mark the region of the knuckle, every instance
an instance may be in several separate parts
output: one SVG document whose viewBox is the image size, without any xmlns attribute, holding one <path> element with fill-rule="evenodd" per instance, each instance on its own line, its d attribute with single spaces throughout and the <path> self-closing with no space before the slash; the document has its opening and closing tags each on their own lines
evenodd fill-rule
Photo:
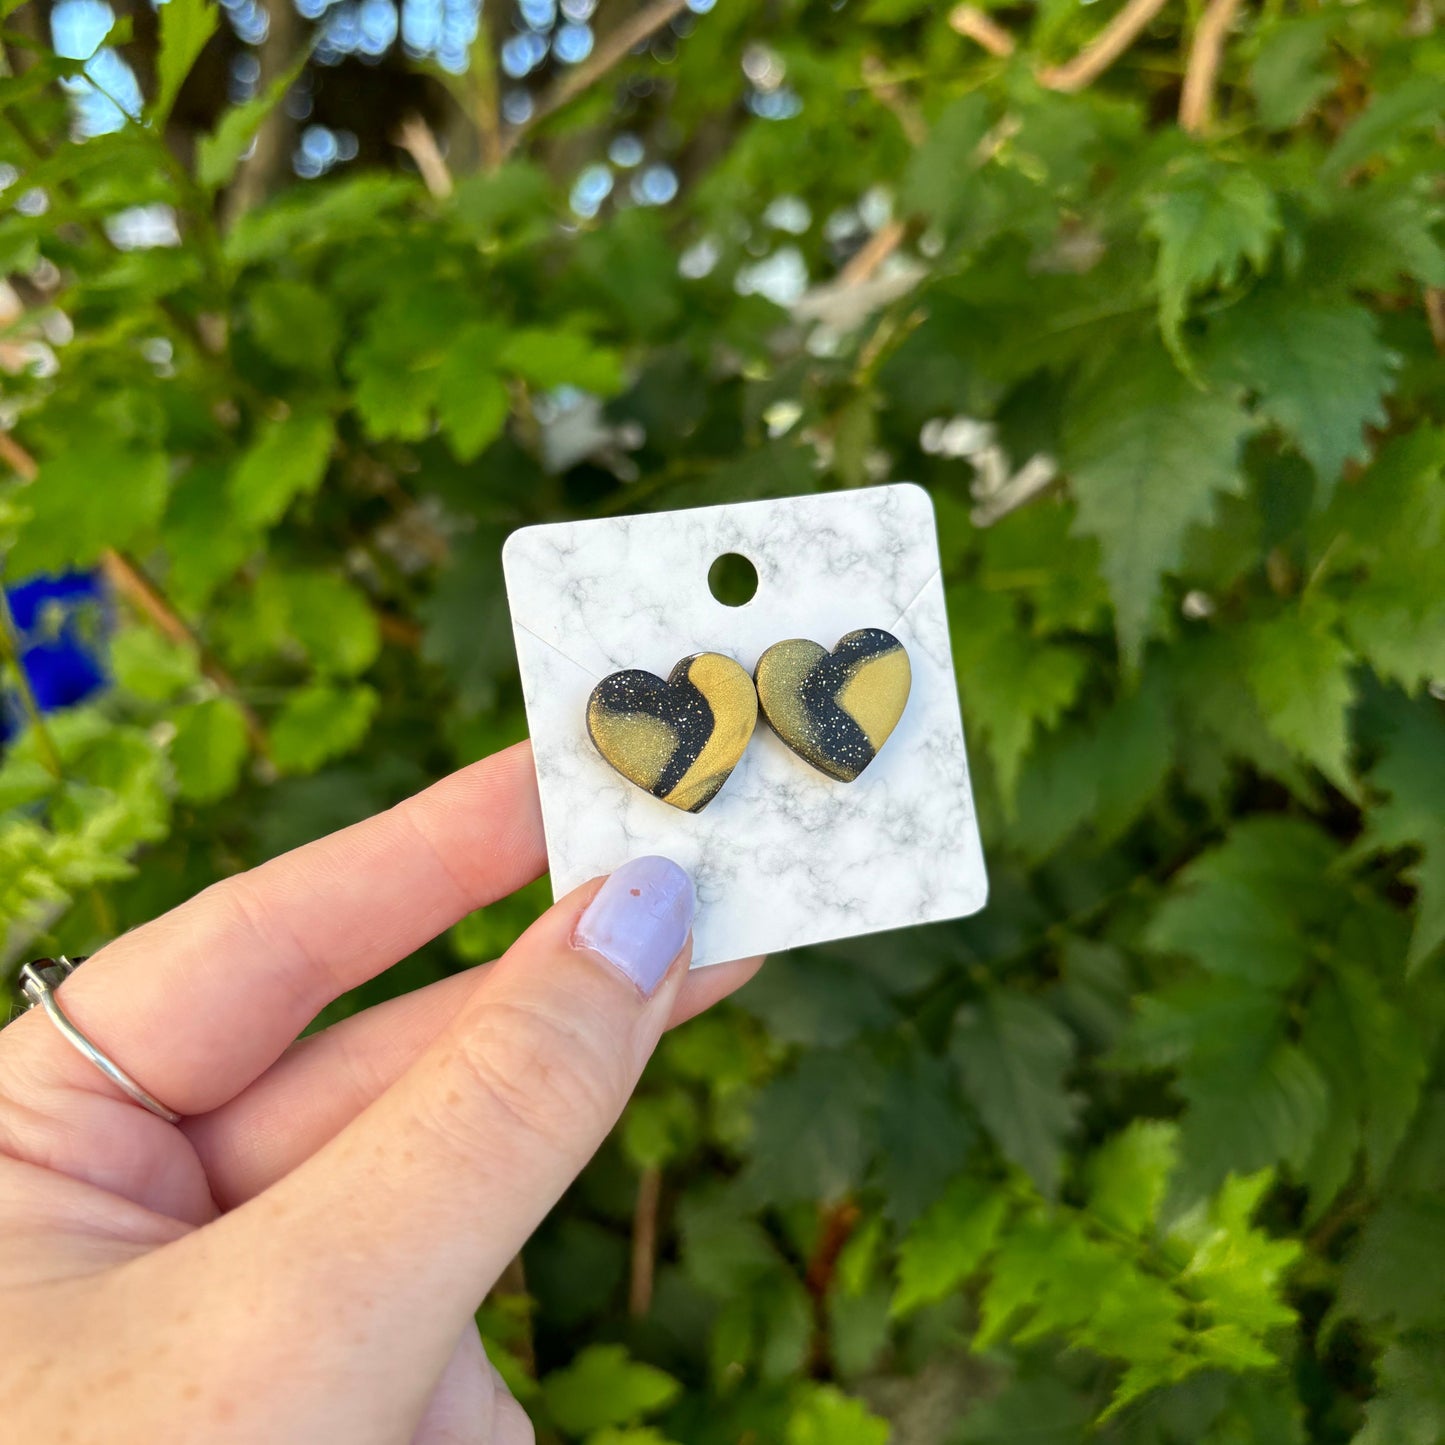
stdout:
<svg viewBox="0 0 1445 1445">
<path fill-rule="evenodd" d="M 265 875 L 255 869 L 215 882 L 195 897 L 189 906 L 207 933 L 217 940 L 223 952 L 251 955 L 271 963 L 267 985 L 284 993 L 296 1011 L 313 1013 L 340 989 L 326 965 L 328 961 L 309 939 L 295 931 L 286 921 L 285 911 L 273 906 Z M 185 907 L 177 912 L 177 923 L 181 922 Z"/>
<path fill-rule="evenodd" d="M 557 1012 L 534 1004 L 500 1000 L 491 1002 L 470 1026 L 458 1031 L 454 1056 L 465 1077 L 465 1086 L 455 1108 L 491 1129 L 499 1115 L 527 1135 L 558 1142 L 601 1137 L 610 1129 L 625 1100 L 627 1080 L 623 1058 Z"/>
</svg>

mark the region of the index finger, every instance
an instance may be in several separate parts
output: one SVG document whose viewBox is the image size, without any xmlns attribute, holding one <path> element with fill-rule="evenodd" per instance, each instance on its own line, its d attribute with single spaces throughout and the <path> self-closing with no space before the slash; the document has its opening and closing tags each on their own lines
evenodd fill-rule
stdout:
<svg viewBox="0 0 1445 1445">
<path fill-rule="evenodd" d="M 535 879 L 546 869 L 545 847 L 530 744 L 522 743 L 460 770 L 389 810 L 210 887 L 183 905 L 106 946 L 59 987 L 61 1003 L 83 1032 L 165 1104 L 183 1115 L 203 1113 L 227 1101 L 267 1069 L 325 1004 L 399 960 L 469 913 Z M 6 1033 L 4 1052 L 22 1061 L 27 1090 L 48 1085 L 118 1093 L 99 1071 L 72 1051 L 47 1020 L 37 1015 L 18 1020 Z"/>
</svg>

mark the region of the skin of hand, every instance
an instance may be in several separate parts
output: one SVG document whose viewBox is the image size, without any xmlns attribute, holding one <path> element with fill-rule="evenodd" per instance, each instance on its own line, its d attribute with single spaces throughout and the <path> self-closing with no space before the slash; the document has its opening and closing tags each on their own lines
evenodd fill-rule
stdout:
<svg viewBox="0 0 1445 1445">
<path fill-rule="evenodd" d="M 758 958 L 687 973 L 694 894 L 685 873 L 663 859 L 637 860 L 557 902 L 499 960 L 373 1007 L 296 1043 L 297 1035 L 325 1004 L 400 959 L 470 912 L 541 876 L 546 857 L 530 749 L 525 743 L 465 769 L 384 813 L 222 882 L 100 951 L 56 991 L 63 1008 L 97 1045 L 183 1118 L 174 1127 L 127 1099 L 35 1009 L 0 1033 L 0 1411 L 6 1439 L 55 1445 L 156 1441 L 456 1445 L 527 1445 L 534 1431 L 487 1361 L 472 1317 L 487 1291 L 612 1128 L 662 1030 L 703 1010 L 753 975 Z"/>
</svg>

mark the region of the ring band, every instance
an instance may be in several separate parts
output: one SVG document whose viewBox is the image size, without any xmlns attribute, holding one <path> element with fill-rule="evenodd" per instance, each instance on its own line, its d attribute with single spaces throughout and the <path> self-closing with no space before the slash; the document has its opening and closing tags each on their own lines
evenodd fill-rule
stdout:
<svg viewBox="0 0 1445 1445">
<path fill-rule="evenodd" d="M 43 958 L 24 964 L 18 974 L 18 984 L 30 1007 L 41 1006 L 65 1039 L 133 1100 L 155 1115 L 172 1124 L 179 1123 L 181 1116 L 162 1104 L 110 1058 L 93 1044 L 62 1010 L 54 991 L 85 959 L 60 956 L 55 958 Z"/>
</svg>

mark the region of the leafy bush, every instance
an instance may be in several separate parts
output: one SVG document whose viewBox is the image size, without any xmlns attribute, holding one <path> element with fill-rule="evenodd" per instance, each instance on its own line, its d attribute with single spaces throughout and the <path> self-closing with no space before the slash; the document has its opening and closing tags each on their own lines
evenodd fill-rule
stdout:
<svg viewBox="0 0 1445 1445">
<path fill-rule="evenodd" d="M 619 1130 L 481 1314 L 495 1356 L 549 1438 L 622 1445 L 1315 1441 L 1423 1445 L 1445 1439 L 1445 1081 L 1440 1070 L 1445 926 L 1444 268 L 1439 171 L 1445 51 L 1432 4 L 1132 5 L 1110 18 L 1054 1 L 948 15 L 918 0 L 724 7 L 679 27 L 660 57 L 600 47 L 580 87 L 562 78 L 517 132 L 498 129 L 486 32 L 457 91 L 481 129 L 445 163 L 413 142 L 426 174 L 375 165 L 238 204 L 248 146 L 293 74 L 186 135 L 168 114 L 217 21 L 201 0 L 168 0 L 145 118 L 77 143 L 66 138 L 75 62 L 53 58 L 12 15 L 0 88 L 1 256 L 25 305 L 3 340 L 6 577 L 98 568 L 116 601 L 107 690 L 25 726 L 0 766 L 0 900 L 9 957 L 89 947 L 225 874 L 368 811 L 524 732 L 497 556 L 505 533 L 531 521 L 917 478 L 934 494 L 994 898 L 975 920 L 776 958 L 736 1003 L 668 1038 Z M 340 1002 L 322 1022 L 497 952 L 543 901 L 529 888 Z M 569 188 L 619 131 L 643 135 L 683 180 L 670 205 L 604 199 L 569 213 Z M 116 213 L 145 204 L 179 217 L 179 245 L 117 246 Z M 44 608 L 5 655 L 45 642 Z"/>
</svg>

